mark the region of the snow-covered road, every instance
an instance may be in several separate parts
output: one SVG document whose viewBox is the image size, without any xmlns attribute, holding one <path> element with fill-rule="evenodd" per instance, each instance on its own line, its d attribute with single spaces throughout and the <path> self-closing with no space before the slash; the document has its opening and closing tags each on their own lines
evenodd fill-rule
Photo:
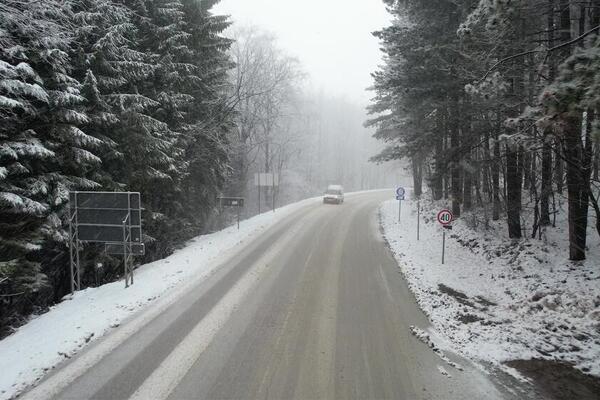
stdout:
<svg viewBox="0 0 600 400">
<path fill-rule="evenodd" d="M 191 241 L 183 248 L 168 258 L 142 266 L 135 271 L 136 284 L 126 289 L 121 281 L 81 291 L 53 307 L 49 312 L 34 318 L 15 333 L 0 342 L 0 395 L 0 399 L 7 399 L 38 380 L 62 362 L 71 358 L 82 349 L 122 324 L 140 311 L 151 305 L 154 310 L 160 310 L 177 299 L 180 295 L 209 277 L 235 251 L 263 233 L 267 229 L 307 205 L 319 204 L 320 198 L 306 200 L 278 209 L 276 213 L 268 212 L 242 222 L 239 230 L 234 226 L 212 234 L 201 236 Z M 141 323 L 159 314 L 155 312 L 137 318 Z"/>
<path fill-rule="evenodd" d="M 160 279 L 178 279 L 161 285 L 164 294 L 142 312 L 123 314 L 118 327 L 60 366 L 23 398 L 30 399 L 61 398 L 258 398 L 426 398 L 430 399 L 513 398 L 505 389 L 467 360 L 440 349 L 431 349 L 425 337 L 417 337 L 416 328 L 428 329 L 428 321 L 417 305 L 380 233 L 377 211 L 380 203 L 391 196 L 390 190 L 350 195 L 343 206 L 328 206 L 314 200 L 295 205 L 261 228 L 259 221 L 247 233 L 243 244 L 240 236 L 222 244 L 232 232 L 215 234 L 223 237 L 203 238 L 155 267 L 172 266 Z M 198 257 L 192 247 L 204 248 L 210 245 L 229 251 Z M 147 265 L 138 273 L 135 288 L 151 281 Z M 118 283 L 109 294 L 117 296 L 125 290 Z M 128 310 L 139 308 L 141 304 L 129 302 Z M 67 305 L 91 294 L 81 293 Z M 53 324 L 48 323 L 49 337 L 54 337 Z M 97 307 L 98 297 L 84 305 Z M 121 308 L 113 306 L 104 312 L 112 314 Z M 36 339 L 44 341 L 44 335 L 38 329 Z M 66 328 L 69 334 L 76 329 Z"/>
</svg>

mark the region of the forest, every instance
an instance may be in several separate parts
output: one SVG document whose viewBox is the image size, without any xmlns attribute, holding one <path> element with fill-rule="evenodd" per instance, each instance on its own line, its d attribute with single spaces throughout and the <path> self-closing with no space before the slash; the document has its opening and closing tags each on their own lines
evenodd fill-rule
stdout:
<svg viewBox="0 0 600 400">
<path fill-rule="evenodd" d="M 10 334 L 33 314 L 43 312 L 70 292 L 67 207 L 69 190 L 141 192 L 145 256 L 135 259 L 140 264 L 167 257 L 195 236 L 218 230 L 232 222 L 234 214 L 219 207 L 218 196 L 238 196 L 247 198 L 243 217 L 321 193 L 329 182 L 342 183 L 350 190 L 385 186 L 383 169 L 367 161 L 381 147 L 362 126 L 367 112 L 355 104 L 308 88 L 301 62 L 280 49 L 275 35 L 254 26 L 233 26 L 230 17 L 212 12 L 218 0 L 0 0 L 0 219 L 0 337 Z M 87 244 L 81 249 L 82 287 L 93 287 L 119 279 L 123 272 L 120 258 L 105 254 L 102 246 Z M 261 211 L 253 176 L 259 171 L 279 175 L 280 187 L 263 189 Z"/>
<path fill-rule="evenodd" d="M 383 0 L 394 18 L 391 25 L 375 33 L 382 43 L 385 59 L 380 69 L 373 74 L 375 96 L 369 110 L 371 114 L 368 125 L 377 128 L 376 137 L 386 143 L 386 148 L 374 159 L 380 162 L 403 158 L 411 159 L 415 190 L 418 195 L 428 189 L 434 200 L 447 199 L 456 218 L 466 213 L 483 224 L 504 219 L 510 239 L 542 238 L 545 231 L 555 226 L 558 212 L 568 214 L 569 259 L 575 261 L 585 260 L 588 232 L 600 234 L 600 126 L 598 118 L 600 102 L 600 0 L 458 0 Z"/>
</svg>

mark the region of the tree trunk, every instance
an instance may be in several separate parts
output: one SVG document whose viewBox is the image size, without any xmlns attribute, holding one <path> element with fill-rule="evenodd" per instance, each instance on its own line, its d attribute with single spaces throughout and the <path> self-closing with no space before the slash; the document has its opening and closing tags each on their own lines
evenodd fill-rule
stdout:
<svg viewBox="0 0 600 400">
<path fill-rule="evenodd" d="M 550 139 L 552 134 L 551 129 L 545 129 L 543 133 L 542 159 L 541 162 L 541 182 L 540 205 L 540 216 L 539 225 L 542 226 L 550 225 L 550 214 L 549 210 L 550 198 L 552 191 L 552 155 Z M 555 0 L 548 0 L 547 23 L 547 39 L 549 48 L 554 47 L 555 37 L 554 39 L 555 19 Z M 549 52 L 548 56 L 549 74 L 548 78 L 550 82 L 554 82 L 556 68 L 553 54 Z"/>
<path fill-rule="evenodd" d="M 560 140 L 556 140 L 555 147 L 555 157 L 554 174 L 554 178 L 556 189 L 557 194 L 563 194 L 564 190 L 564 166 L 562 146 Z"/>
<path fill-rule="evenodd" d="M 464 182 L 463 207 L 464 211 L 468 211 L 472 209 L 472 204 L 473 182 L 473 176 L 471 170 L 471 162 L 470 157 L 466 161 L 468 164 L 464 171 Z"/>
<path fill-rule="evenodd" d="M 539 223 L 544 226 L 550 224 L 550 214 L 549 209 L 550 195 L 552 191 L 552 155 L 550 143 L 548 141 L 549 134 L 546 130 L 544 133 L 542 153 L 541 182 L 540 212 L 540 219 Z"/>
<path fill-rule="evenodd" d="M 506 178 L 507 210 L 507 219 L 509 235 L 510 238 L 517 239 L 522 237 L 520 215 L 521 203 L 522 174 L 519 165 L 519 147 L 513 144 L 507 143 L 505 148 L 506 154 Z"/>
<path fill-rule="evenodd" d="M 566 167 L 567 187 L 568 196 L 569 248 L 569 256 L 570 260 L 577 261 L 585 259 L 587 229 L 589 178 L 586 179 L 587 171 L 590 168 L 585 166 L 586 151 L 584 148 L 584 144 L 581 139 L 581 118 L 572 114 L 563 117 L 564 128 L 562 141 Z"/>
<path fill-rule="evenodd" d="M 443 196 L 443 192 L 444 190 L 443 186 L 444 166 L 444 139 L 445 135 L 442 135 L 435 138 L 435 169 L 434 173 L 432 177 L 432 194 L 433 200 L 441 200 Z M 442 124 L 438 122 L 438 128 L 440 132 L 444 132 Z"/>
<path fill-rule="evenodd" d="M 594 145 L 594 158 L 593 173 L 593 177 L 594 181 L 599 181 L 600 160 L 600 141 L 596 141 Z"/>
<path fill-rule="evenodd" d="M 482 191 L 486 196 L 486 201 L 490 203 L 493 201 L 491 183 L 490 175 L 491 176 L 489 165 L 490 165 L 490 132 L 488 128 L 485 133 L 485 138 L 483 146 L 483 152 L 482 157 L 484 161 L 479 164 L 482 168 Z"/>
<path fill-rule="evenodd" d="M 418 198 L 420 198 L 422 194 L 422 188 L 423 166 L 423 158 L 419 155 L 414 155 L 412 158 L 413 185 L 414 195 Z"/>
<path fill-rule="evenodd" d="M 500 149 L 500 145 L 498 136 L 498 132 L 496 132 L 495 136 L 493 154 L 494 152 L 494 160 L 492 163 L 492 185 L 493 207 L 493 213 L 492 218 L 495 222 L 500 219 L 500 210 L 501 206 L 500 199 L 500 168 L 501 160 Z"/>
<path fill-rule="evenodd" d="M 449 115 L 450 135 L 450 150 L 452 155 L 451 166 L 451 179 L 452 201 L 452 212 L 456 218 L 460 217 L 461 213 L 462 194 L 460 168 L 460 163 L 461 159 L 460 154 L 459 109 L 459 101 L 458 96 L 454 96 L 450 99 L 452 111 Z"/>
<path fill-rule="evenodd" d="M 523 190 L 528 191 L 530 188 L 531 180 L 532 156 L 523 151 L 520 151 L 520 159 L 521 165 L 523 172 Z"/>
<path fill-rule="evenodd" d="M 589 195 L 591 204 L 595 211 L 596 219 L 596 230 L 598 235 L 600 236 L 600 206 L 598 197 L 594 195 L 595 194 L 591 191 L 592 189 L 590 186 L 590 191 Z"/>
</svg>

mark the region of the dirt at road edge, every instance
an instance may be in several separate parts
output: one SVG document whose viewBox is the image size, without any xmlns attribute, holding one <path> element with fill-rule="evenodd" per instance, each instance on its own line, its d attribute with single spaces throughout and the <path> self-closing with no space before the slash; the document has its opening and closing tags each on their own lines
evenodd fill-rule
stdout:
<svg viewBox="0 0 600 400">
<path fill-rule="evenodd" d="M 548 400 L 600 400 L 600 379 L 583 373 L 567 363 L 535 359 L 533 360 L 517 360 L 508 362 L 505 364 L 517 370 L 532 381 L 541 399 Z"/>
</svg>

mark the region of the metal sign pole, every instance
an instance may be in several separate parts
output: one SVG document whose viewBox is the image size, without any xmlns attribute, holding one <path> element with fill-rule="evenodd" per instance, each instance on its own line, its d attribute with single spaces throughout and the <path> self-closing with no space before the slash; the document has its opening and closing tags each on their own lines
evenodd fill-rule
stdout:
<svg viewBox="0 0 600 400">
<path fill-rule="evenodd" d="M 420 238 L 420 200 L 418 200 L 417 205 L 417 239 L 419 242 Z"/>
<path fill-rule="evenodd" d="M 74 247 L 76 263 L 75 264 L 75 277 L 74 282 L 76 292 L 77 291 L 81 290 L 80 263 L 79 249 L 80 245 L 79 241 L 78 224 L 78 206 L 77 201 L 78 203 L 77 193 L 75 193 L 75 216 L 74 214 L 75 223 L 74 242 L 75 246 Z"/>
<path fill-rule="evenodd" d="M 239 231 L 240 227 L 240 208 L 242 207 L 237 207 L 237 228 Z"/>
<path fill-rule="evenodd" d="M 128 262 L 130 273 L 130 277 L 131 281 L 130 283 L 132 286 L 134 282 L 133 271 L 133 260 L 132 249 L 131 218 L 131 193 L 127 196 L 128 198 L 128 244 Z"/>
<path fill-rule="evenodd" d="M 74 278 L 74 267 L 75 269 L 74 262 L 75 262 L 73 252 L 75 245 L 73 239 L 73 229 L 71 209 L 70 203 L 68 208 L 69 230 L 69 244 L 70 266 L 70 279 L 71 277 L 70 284 L 71 294 L 74 294 L 75 289 Z"/>
<path fill-rule="evenodd" d="M 442 255 L 442 266 L 445 262 L 445 246 L 446 230 L 447 229 L 443 228 L 443 238 Z"/>
<path fill-rule="evenodd" d="M 131 243 L 131 225 L 130 221 L 131 215 L 128 211 L 127 215 L 123 221 L 123 249 L 124 261 L 125 283 L 125 287 L 128 288 L 130 284 L 133 285 L 133 273 L 131 263 L 131 250 L 132 252 Z"/>
<path fill-rule="evenodd" d="M 259 172 L 258 177 L 258 214 L 262 213 L 261 212 L 261 175 Z"/>
<path fill-rule="evenodd" d="M 272 173 L 272 207 L 274 213 L 275 211 L 275 175 L 276 174 Z"/>
<path fill-rule="evenodd" d="M 126 235 L 126 219 L 125 221 L 124 219 L 122 228 L 123 238 L 123 252 L 124 272 L 125 284 L 125 288 L 128 288 L 129 284 L 128 272 L 127 257 Z"/>
<path fill-rule="evenodd" d="M 401 220 L 401 208 L 402 200 L 399 200 L 399 208 L 398 221 L 400 224 Z"/>
</svg>

